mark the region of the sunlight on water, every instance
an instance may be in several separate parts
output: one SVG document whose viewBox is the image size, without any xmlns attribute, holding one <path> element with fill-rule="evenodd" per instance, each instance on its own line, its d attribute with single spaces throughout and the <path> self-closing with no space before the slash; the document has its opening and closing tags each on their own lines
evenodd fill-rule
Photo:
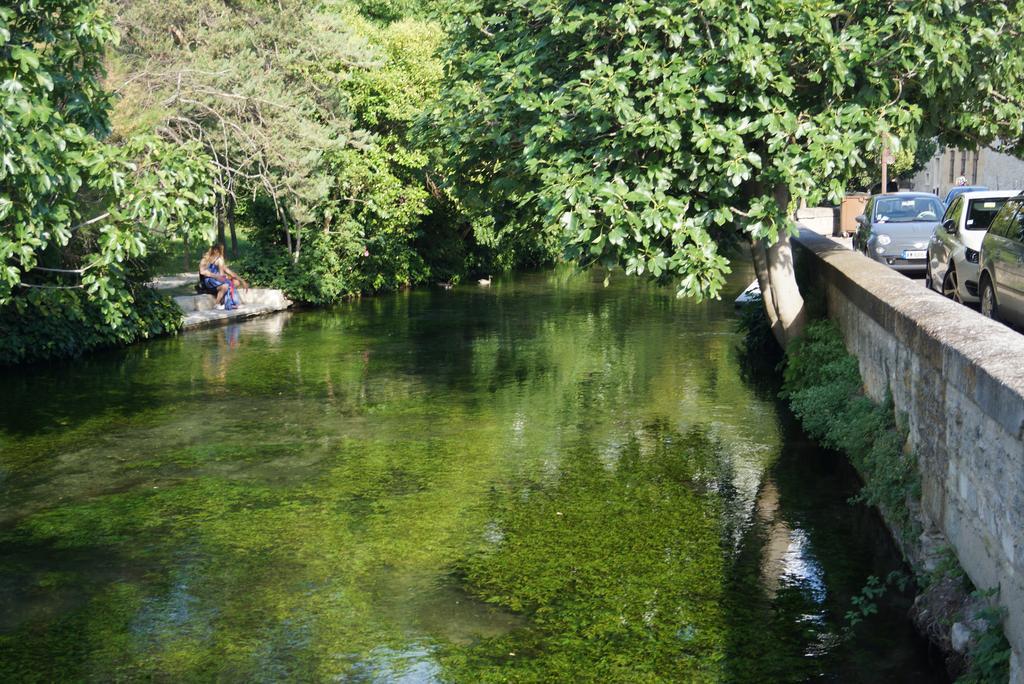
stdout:
<svg viewBox="0 0 1024 684">
<path fill-rule="evenodd" d="M 853 483 L 840 462 L 805 442 L 781 414 L 771 388 L 749 381 L 740 367 L 731 300 L 700 304 L 676 299 L 672 291 L 618 279 L 604 289 L 599 277 L 562 270 L 494 281 L 493 287 L 406 292 L 352 302 L 331 310 L 284 314 L 100 354 L 66 365 L 13 372 L 3 378 L 0 427 L 0 680 L 160 680 L 425 682 L 434 681 L 800 681 L 819 676 L 844 681 L 929 681 L 930 674 L 898 606 L 886 610 L 852 640 L 842 640 L 843 614 L 870 574 L 883 575 L 896 566 L 874 518 L 846 503 Z"/>
</svg>

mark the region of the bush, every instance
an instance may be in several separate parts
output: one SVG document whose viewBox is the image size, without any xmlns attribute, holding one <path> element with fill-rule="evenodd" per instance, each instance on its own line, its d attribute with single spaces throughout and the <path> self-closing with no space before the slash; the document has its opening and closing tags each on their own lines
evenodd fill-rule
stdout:
<svg viewBox="0 0 1024 684">
<path fill-rule="evenodd" d="M 121 323 L 115 327 L 106 322 L 100 304 L 89 299 L 83 290 L 34 289 L 13 299 L 11 303 L 0 308 L 0 364 L 5 365 L 76 357 L 91 350 L 122 345 L 176 331 L 182 326 L 182 312 L 172 299 L 144 286 L 138 285 L 122 295 L 127 311 Z"/>
<path fill-rule="evenodd" d="M 882 509 L 890 523 L 905 536 L 913 533 L 913 521 L 908 503 L 920 498 L 920 480 L 915 457 L 906 448 L 906 429 L 898 423 L 891 398 L 881 404 L 876 404 L 864 395 L 857 360 L 846 351 L 841 335 L 835 324 L 828 320 L 809 323 L 806 333 L 787 350 L 787 365 L 784 372 L 783 397 L 788 399 L 794 414 L 799 417 L 807 433 L 824 445 L 845 452 L 866 482 L 860 495 L 861 499 Z"/>
</svg>

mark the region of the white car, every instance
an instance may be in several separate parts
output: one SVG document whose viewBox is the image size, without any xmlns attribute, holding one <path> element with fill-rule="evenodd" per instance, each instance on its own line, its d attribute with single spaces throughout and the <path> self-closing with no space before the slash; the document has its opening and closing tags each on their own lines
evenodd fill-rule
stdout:
<svg viewBox="0 0 1024 684">
<path fill-rule="evenodd" d="M 982 241 L 993 219 L 1007 199 L 1018 195 L 1020 191 L 976 191 L 959 194 L 945 211 L 941 222 L 937 224 L 928 245 L 926 286 L 956 301 L 963 303 L 977 303 L 979 299 L 979 257 Z"/>
</svg>

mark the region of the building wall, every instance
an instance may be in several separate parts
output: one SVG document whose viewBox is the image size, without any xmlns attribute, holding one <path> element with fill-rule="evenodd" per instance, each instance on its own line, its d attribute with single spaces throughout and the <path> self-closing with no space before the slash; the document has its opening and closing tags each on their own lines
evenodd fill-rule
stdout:
<svg viewBox="0 0 1024 684">
<path fill-rule="evenodd" d="M 804 261 L 826 295 L 829 316 L 838 323 L 849 351 L 858 358 L 867 394 L 880 402 L 890 391 L 897 411 L 907 418 L 910 444 L 918 459 L 922 480 L 922 509 L 926 530 L 922 539 L 947 539 L 974 585 L 983 589 L 999 587 L 999 600 L 1007 610 L 1006 632 L 1013 649 L 1011 683 L 1024 684 L 1024 336 L 922 287 L 922 285 L 810 231 L 803 229 L 797 243 L 797 258 Z"/>
<path fill-rule="evenodd" d="M 970 185 L 981 185 L 993 190 L 1024 190 L 1024 160 L 986 148 L 974 151 L 968 151 L 951 148 L 940 148 L 923 170 L 916 175 L 901 182 L 901 189 L 929 192 L 934 192 L 943 198 L 959 177 L 964 176 Z"/>
</svg>

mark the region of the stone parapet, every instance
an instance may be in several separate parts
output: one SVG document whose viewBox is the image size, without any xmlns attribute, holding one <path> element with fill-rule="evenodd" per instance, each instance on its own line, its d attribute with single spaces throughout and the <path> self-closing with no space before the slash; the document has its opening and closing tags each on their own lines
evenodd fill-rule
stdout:
<svg viewBox="0 0 1024 684">
<path fill-rule="evenodd" d="M 837 210 L 831 207 L 805 207 L 797 210 L 797 219 L 802 226 L 820 235 L 831 236 L 836 233 L 837 223 Z"/>
<path fill-rule="evenodd" d="M 797 255 L 824 290 L 829 316 L 838 323 L 849 351 L 858 358 L 866 392 L 877 401 L 891 393 L 897 412 L 907 420 L 910 444 L 918 458 L 922 480 L 922 507 L 926 525 L 944 534 L 972 582 L 981 589 L 998 588 L 999 601 L 1007 609 L 1006 634 L 1013 648 L 1011 683 L 1024 684 L 1024 487 L 1024 336 L 936 293 L 894 271 L 805 228 L 795 242 Z"/>
</svg>

